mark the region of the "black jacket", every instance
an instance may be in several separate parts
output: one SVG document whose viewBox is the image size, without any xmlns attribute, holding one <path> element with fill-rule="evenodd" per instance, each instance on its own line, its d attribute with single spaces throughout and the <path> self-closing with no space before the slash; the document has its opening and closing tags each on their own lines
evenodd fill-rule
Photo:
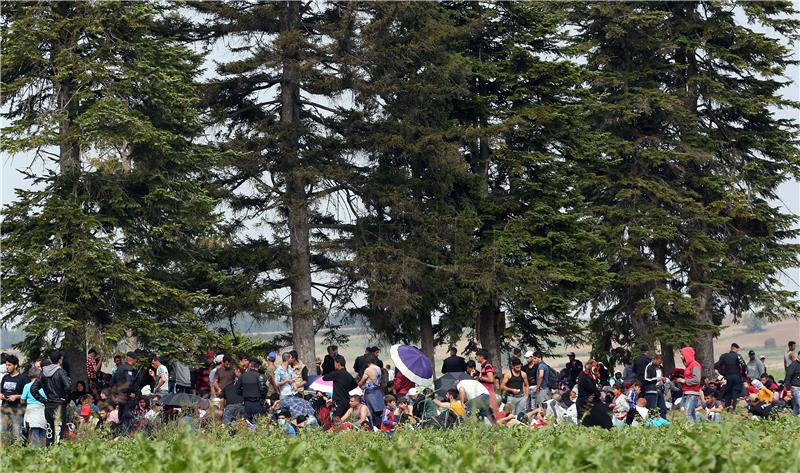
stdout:
<svg viewBox="0 0 800 473">
<path fill-rule="evenodd" d="M 262 401 L 266 398 L 267 390 L 265 377 L 258 372 L 253 370 L 248 370 L 240 376 L 238 381 L 239 385 L 237 389 L 237 393 L 244 398 L 245 401 L 252 402 L 257 402 Z"/>
<path fill-rule="evenodd" d="M 130 392 L 134 387 L 134 383 L 136 379 L 136 373 L 133 367 L 126 363 L 123 363 L 118 366 L 116 371 L 112 376 L 110 384 L 113 388 L 119 392 Z"/>
<path fill-rule="evenodd" d="M 600 397 L 600 391 L 595 380 L 585 372 L 583 372 L 577 377 L 578 396 L 576 400 L 576 408 L 579 417 L 581 416 L 591 399 L 596 403 Z"/>
<path fill-rule="evenodd" d="M 457 356 L 451 356 L 445 359 L 443 363 L 441 371 L 442 373 L 455 372 L 466 372 L 466 362 L 464 358 L 456 355 Z"/>
<path fill-rule="evenodd" d="M 31 389 L 31 395 L 38 401 L 42 403 L 47 403 L 62 402 L 68 398 L 71 380 L 59 364 L 53 364 L 43 367 L 42 374 L 40 378 L 33 382 Z M 40 388 L 44 390 L 46 397 L 43 398 L 39 392 Z"/>
<path fill-rule="evenodd" d="M 794 360 L 787 368 L 786 372 L 785 381 L 785 385 L 789 386 L 800 387 L 800 360 Z"/>
<path fill-rule="evenodd" d="M 646 366 L 644 371 L 642 387 L 641 391 L 644 393 L 653 392 L 657 392 L 658 389 L 657 370 L 662 368 L 655 365 L 651 362 Z M 662 375 L 663 377 L 663 370 Z"/>
<path fill-rule="evenodd" d="M 741 377 L 742 374 L 740 370 L 739 354 L 731 351 L 720 356 L 720 357 L 716 366 L 717 370 L 725 377 Z"/>
<path fill-rule="evenodd" d="M 634 360 L 633 365 L 633 370 L 636 375 L 637 380 L 644 385 L 645 381 L 644 379 L 646 366 L 652 361 L 650 357 L 644 354 L 641 354 Z"/>
<path fill-rule="evenodd" d="M 324 375 L 334 370 L 334 359 L 329 355 L 325 355 L 325 356 L 321 365 L 321 374 Z"/>
</svg>

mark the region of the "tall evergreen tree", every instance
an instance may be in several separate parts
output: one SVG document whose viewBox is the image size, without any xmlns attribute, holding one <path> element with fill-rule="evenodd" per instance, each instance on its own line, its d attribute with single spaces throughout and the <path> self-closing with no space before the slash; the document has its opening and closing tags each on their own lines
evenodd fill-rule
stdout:
<svg viewBox="0 0 800 473">
<path fill-rule="evenodd" d="M 215 121 L 223 130 L 218 136 L 220 146 L 232 159 L 222 163 L 223 181 L 229 192 L 227 201 L 239 221 L 267 222 L 266 234 L 246 237 L 242 249 L 275 256 L 268 262 L 255 267 L 242 260 L 236 264 L 244 270 L 258 273 L 272 281 L 266 290 L 280 286 L 290 291 L 293 344 L 304 360 L 311 363 L 315 358 L 314 334 L 324 320 L 323 304 L 334 305 L 347 298 L 348 284 L 339 284 L 336 274 L 337 232 L 348 231 L 346 205 L 337 205 L 345 196 L 358 172 L 353 159 L 342 147 L 337 124 L 346 110 L 345 102 L 339 100 L 350 82 L 351 33 L 356 16 L 347 4 L 293 2 L 234 2 L 192 2 L 192 6 L 204 17 L 197 27 L 198 38 L 223 41 L 229 45 L 231 60 L 221 61 L 207 91 Z M 242 235 L 234 235 L 234 243 L 241 244 Z"/>
<path fill-rule="evenodd" d="M 46 163 L 41 175 L 28 174 L 30 189 L 18 191 L 18 198 L 4 209 L 2 297 L 7 308 L 1 323 L 21 327 L 28 335 L 21 347 L 30 352 L 60 343 L 64 347 L 74 381 L 85 377 L 85 326 L 92 325 L 115 343 L 130 329 L 145 347 L 169 355 L 194 348 L 206 331 L 198 312 L 208 301 L 203 294 L 192 290 L 192 274 L 201 269 L 217 219 L 214 200 L 205 185 L 211 156 L 192 141 L 202 130 L 198 117 L 198 91 L 194 83 L 201 59 L 170 36 L 170 25 L 175 14 L 173 6 L 156 2 L 44 2 L 5 4 L 2 13 L 2 103 L 8 124 L 3 130 L 2 149 L 9 154 L 24 153 Z"/>
<path fill-rule="evenodd" d="M 593 131 L 582 125 L 583 111 L 577 99 L 581 77 L 575 64 L 564 58 L 564 27 L 566 16 L 561 4 L 500 2 L 495 4 L 468 3 L 455 5 L 463 18 L 478 20 L 465 52 L 470 64 L 468 100 L 462 103 L 457 118 L 467 130 L 463 147 L 466 161 L 477 185 L 476 192 L 471 197 L 480 222 L 474 235 L 470 274 L 476 275 L 466 280 L 476 297 L 476 328 L 482 345 L 490 350 L 495 358 L 499 356 L 504 321 L 509 323 L 507 336 L 525 345 L 547 350 L 561 341 L 576 342 L 582 334 L 578 317 L 581 306 L 586 303 L 590 287 L 601 282 L 605 273 L 602 264 L 593 258 L 591 249 L 597 238 L 585 214 L 581 195 L 575 191 L 585 144 Z"/>
<path fill-rule="evenodd" d="M 363 3 L 362 12 L 369 19 L 364 26 L 359 52 L 360 80 L 356 81 L 357 99 L 361 113 L 350 124 L 349 145 L 369 158 L 369 178 L 359 192 L 365 211 L 359 216 L 351 244 L 356 257 L 353 264 L 354 274 L 365 286 L 367 306 L 355 312 L 366 316 L 373 330 L 389 339 L 421 343 L 424 352 L 433 360 L 435 336 L 432 320 L 435 316 L 450 312 L 448 299 L 462 271 L 457 264 L 470 249 L 469 239 L 476 222 L 466 199 L 471 184 L 460 150 L 460 129 L 453 117 L 455 103 L 466 90 L 464 64 L 459 57 L 464 44 L 463 28 L 457 27 L 453 14 L 439 4 L 414 2 Z M 459 339 L 463 326 L 457 328 Z"/>
<path fill-rule="evenodd" d="M 589 243 L 597 239 L 582 219 L 580 198 L 571 179 L 581 139 L 580 114 L 573 95 L 580 77 L 572 63 L 556 57 L 562 47 L 558 32 L 566 16 L 549 4 L 514 4 L 444 3 L 370 6 L 371 21 L 364 34 L 364 60 L 367 66 L 364 100 L 377 100 L 375 130 L 364 135 L 375 138 L 363 148 L 375 160 L 373 190 L 364 198 L 371 213 L 359 223 L 370 227 L 370 237 L 358 251 L 365 264 L 370 307 L 380 326 L 403 327 L 403 336 L 412 331 L 427 350 L 434 333 L 429 318 L 439 315 L 439 338 L 460 339 L 465 327 L 473 327 L 476 340 L 491 352 L 498 368 L 506 321 L 511 322 L 508 338 L 543 349 L 554 346 L 559 336 L 575 342 L 581 334 L 576 310 L 586 299 L 588 286 L 603 275 L 602 266 L 592 258 Z"/>
<path fill-rule="evenodd" d="M 693 343 L 706 370 L 713 370 L 713 340 L 725 315 L 750 311 L 773 319 L 797 313 L 795 296 L 781 287 L 776 273 L 797 263 L 798 247 L 786 241 L 796 235 L 795 218 L 780 211 L 773 202 L 777 185 L 798 172 L 797 123 L 775 118 L 772 108 L 793 105 L 777 95 L 782 83 L 779 77 L 791 61 L 788 50 L 780 41 L 757 32 L 737 19 L 734 7 L 711 2 L 658 3 L 583 4 L 576 6 L 579 46 L 586 53 L 593 125 L 606 134 L 597 143 L 598 157 L 587 170 L 593 178 L 583 189 L 603 227 L 608 246 L 599 254 L 608 261 L 615 278 L 602 293 L 594 327 L 617 334 L 614 341 L 628 345 L 659 339 L 670 363 L 673 344 Z M 798 28 L 790 3 L 739 4 L 747 20 L 792 39 Z"/>
</svg>

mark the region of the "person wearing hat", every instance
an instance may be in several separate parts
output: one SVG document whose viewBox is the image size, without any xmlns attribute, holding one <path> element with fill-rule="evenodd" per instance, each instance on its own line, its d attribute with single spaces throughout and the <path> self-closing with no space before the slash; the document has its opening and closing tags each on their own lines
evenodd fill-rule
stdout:
<svg viewBox="0 0 800 473">
<path fill-rule="evenodd" d="M 749 356 L 749 360 L 747 363 L 747 378 L 751 380 L 759 379 L 761 375 L 766 372 L 765 367 L 762 361 L 756 359 L 756 355 L 754 351 L 750 350 L 748 354 Z"/>
<path fill-rule="evenodd" d="M 725 378 L 726 382 L 720 400 L 724 406 L 732 411 L 735 410 L 736 401 L 743 392 L 743 377 L 747 371 L 747 365 L 738 353 L 740 346 L 736 343 L 732 343 L 729 352 L 721 355 L 715 367 Z"/>
<path fill-rule="evenodd" d="M 571 389 L 575 385 L 578 377 L 583 371 L 583 365 L 581 361 L 576 359 L 576 356 L 574 352 L 571 352 L 567 354 L 569 360 L 566 365 L 568 376 L 567 380 Z"/>
<path fill-rule="evenodd" d="M 278 395 L 279 391 L 275 383 L 275 372 L 277 368 L 275 362 L 277 358 L 277 353 L 273 351 L 267 355 L 267 365 L 264 371 L 267 389 L 267 397 L 272 398 Z"/>
<path fill-rule="evenodd" d="M 462 357 L 457 355 L 457 350 L 453 345 L 449 349 L 449 356 L 443 360 L 441 371 L 443 374 L 453 372 L 458 373 L 462 373 L 466 371 L 466 360 Z"/>
</svg>

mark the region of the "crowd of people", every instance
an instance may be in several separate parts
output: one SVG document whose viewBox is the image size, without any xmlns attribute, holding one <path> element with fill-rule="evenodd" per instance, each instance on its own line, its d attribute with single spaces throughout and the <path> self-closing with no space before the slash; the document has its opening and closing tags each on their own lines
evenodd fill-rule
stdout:
<svg viewBox="0 0 800 473">
<path fill-rule="evenodd" d="M 293 437 L 305 429 L 380 431 L 391 437 L 399 424 L 412 428 L 449 428 L 472 416 L 492 425 L 541 427 L 556 424 L 578 424 L 608 428 L 641 425 L 665 426 L 670 410 L 682 410 L 689 422 L 719 422 L 742 401 L 748 416 L 768 419 L 786 411 L 800 415 L 800 367 L 795 342 L 789 342 L 780 379 L 767 372 L 763 358 L 750 351 L 748 361 L 743 359 L 735 342 L 714 366 L 715 376 L 706 378 L 691 346 L 680 349 L 683 367 L 665 373 L 662 356 L 642 346 L 638 357 L 624 364 L 623 371 L 614 371 L 595 359 L 583 363 L 571 352 L 565 367 L 558 372 L 549 365 L 542 352 L 514 349 L 507 371 L 495 369 L 485 348 L 476 351 L 474 361 L 463 358 L 453 347 L 443 361 L 440 376 L 432 386 L 418 386 L 400 370 L 381 360 L 379 347 L 370 347 L 352 363 L 353 376 L 336 346 L 329 346 L 324 358 L 307 367 L 295 351 L 269 353 L 265 358 L 208 352 L 195 366 L 134 351 L 113 357 L 114 367 L 106 373 L 96 350 L 89 350 L 86 362 L 87 377 L 73 384 L 62 352 L 56 351 L 23 367 L 17 356 L 4 353 L 0 372 L 1 432 L 4 440 L 42 446 L 81 435 L 82 429 L 108 429 L 115 437 L 145 431 L 164 423 L 183 422 L 197 429 L 215 423 L 256 428 L 257 422 L 271 422 Z"/>
</svg>

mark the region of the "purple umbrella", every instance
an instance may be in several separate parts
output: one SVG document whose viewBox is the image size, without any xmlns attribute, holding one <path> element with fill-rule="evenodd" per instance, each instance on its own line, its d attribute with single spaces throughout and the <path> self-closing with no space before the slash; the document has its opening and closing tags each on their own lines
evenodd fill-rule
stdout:
<svg viewBox="0 0 800 473">
<path fill-rule="evenodd" d="M 432 364 L 425 354 L 419 348 L 409 345 L 395 345 L 390 348 L 391 358 L 403 375 L 418 385 L 429 386 L 433 383 L 433 376 L 434 374 Z"/>
</svg>

